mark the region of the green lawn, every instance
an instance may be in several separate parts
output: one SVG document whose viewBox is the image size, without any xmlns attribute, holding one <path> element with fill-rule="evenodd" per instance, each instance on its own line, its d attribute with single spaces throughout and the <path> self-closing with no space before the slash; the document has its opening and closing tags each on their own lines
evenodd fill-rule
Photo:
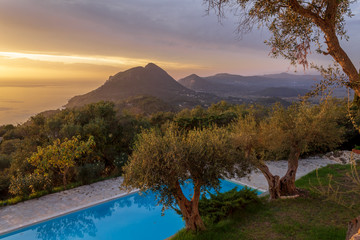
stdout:
<svg viewBox="0 0 360 240">
<path fill-rule="evenodd" d="M 347 228 L 347 222 L 360 214 L 360 201 L 356 200 L 359 196 L 352 192 L 348 191 L 354 188 L 346 173 L 350 171 L 350 166 L 338 165 L 332 165 L 318 170 L 318 179 L 315 172 L 310 173 L 297 181 L 297 187 L 307 190 L 307 195 L 294 199 L 285 199 L 269 202 L 266 198 L 262 199 L 261 203 L 250 205 L 245 209 L 241 209 L 232 216 L 212 226 L 208 226 L 208 230 L 202 233 L 194 234 L 182 230 L 172 239 L 183 240 L 187 239 L 206 240 L 217 239 L 221 240 L 242 239 L 266 240 L 271 239 L 282 240 L 280 239 L 317 240 L 344 240 Z M 328 184 L 328 174 L 333 175 L 332 185 L 340 189 L 345 192 L 340 204 L 329 200 L 323 196 L 311 190 Z M 355 202 L 351 208 L 350 205 Z"/>
</svg>

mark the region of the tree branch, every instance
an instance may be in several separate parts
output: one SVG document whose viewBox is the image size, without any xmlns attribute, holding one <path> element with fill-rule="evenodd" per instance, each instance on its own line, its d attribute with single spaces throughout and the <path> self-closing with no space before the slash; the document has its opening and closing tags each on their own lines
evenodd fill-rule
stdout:
<svg viewBox="0 0 360 240">
<path fill-rule="evenodd" d="M 339 3 L 335 0 L 327 0 L 328 2 L 327 8 L 325 12 L 325 19 L 314 13 L 309 9 L 305 8 L 296 0 L 289 0 L 289 4 L 290 8 L 301 16 L 309 18 L 322 30 L 325 35 L 326 43 L 328 47 L 327 53 L 331 55 L 341 66 L 346 75 L 349 76 L 349 80 L 353 87 L 357 95 L 360 96 L 360 77 L 353 63 L 341 46 L 335 30 L 337 8 Z"/>
<path fill-rule="evenodd" d="M 336 0 L 327 0 L 328 4 L 327 3 L 327 7 L 325 11 L 325 15 L 324 18 L 330 22 L 332 26 L 335 26 L 336 15 L 338 6 L 338 1 Z"/>
<path fill-rule="evenodd" d="M 326 22 L 317 14 L 313 12 L 309 9 L 308 8 L 304 8 L 297 0 L 289 0 L 289 7 L 294 11 L 300 15 L 304 17 L 309 18 L 317 25 L 321 27 L 325 27 L 326 26 Z"/>
</svg>

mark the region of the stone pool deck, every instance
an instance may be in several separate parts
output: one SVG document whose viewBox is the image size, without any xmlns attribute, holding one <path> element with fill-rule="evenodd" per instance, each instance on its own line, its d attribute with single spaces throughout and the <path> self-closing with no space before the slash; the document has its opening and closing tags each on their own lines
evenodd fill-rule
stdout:
<svg viewBox="0 0 360 240">
<path fill-rule="evenodd" d="M 19 203 L 15 205 L 3 207 L 0 208 L 0 235 L 10 231 L 55 217 L 61 215 L 117 198 L 129 193 L 118 189 L 122 182 L 122 177 L 108 180 L 56 193 Z M 297 179 L 318 168 L 331 164 L 335 164 L 337 162 L 324 158 L 312 158 L 308 159 L 303 159 L 299 161 L 299 166 L 297 174 Z M 248 178 L 232 179 L 235 181 L 263 191 L 267 191 L 267 183 L 261 172 L 253 172 Z M 287 161 L 267 162 L 272 173 L 281 176 L 286 172 L 287 166 Z"/>
<path fill-rule="evenodd" d="M 128 192 L 118 189 L 124 179 L 120 177 L 116 178 L 78 187 L 73 189 L 51 194 L 35 199 L 30 200 L 13 205 L 0 208 L 0 235 L 13 230 L 52 218 L 72 212 L 94 205 L 120 197 L 129 194 Z"/>
</svg>

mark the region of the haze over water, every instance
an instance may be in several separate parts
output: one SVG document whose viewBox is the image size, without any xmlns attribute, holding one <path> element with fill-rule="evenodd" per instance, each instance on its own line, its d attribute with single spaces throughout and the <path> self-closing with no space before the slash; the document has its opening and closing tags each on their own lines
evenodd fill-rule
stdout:
<svg viewBox="0 0 360 240">
<path fill-rule="evenodd" d="M 67 103 L 67 100 L 76 95 L 88 92 L 102 84 L 96 81 L 78 82 L 69 82 L 49 81 L 49 83 L 33 82 L 27 84 L 22 81 L 17 80 L 13 80 L 7 84 L 3 84 L 0 88 L 0 125 L 9 123 L 16 124 L 25 122 L 29 117 L 46 110 L 52 110 L 60 108 Z"/>
</svg>

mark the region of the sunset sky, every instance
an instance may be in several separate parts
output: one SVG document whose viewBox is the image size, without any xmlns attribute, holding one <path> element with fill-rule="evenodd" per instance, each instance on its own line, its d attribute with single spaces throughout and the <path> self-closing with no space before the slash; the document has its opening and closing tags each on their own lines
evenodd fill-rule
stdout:
<svg viewBox="0 0 360 240">
<path fill-rule="evenodd" d="M 101 85 L 109 76 L 135 66 L 143 66 L 152 61 L 163 68 L 176 79 L 195 73 L 202 76 L 223 72 L 245 75 L 257 75 L 289 71 L 289 63 L 281 59 L 273 59 L 268 56 L 268 47 L 263 43 L 269 36 L 266 30 L 256 30 L 240 39 L 235 32 L 237 19 L 230 15 L 220 23 L 214 14 L 207 15 L 201 0 L 42 0 L 0 0 L 0 124 L 24 122 L 28 117 L 42 111 L 62 107 L 72 96 L 85 93 Z M 360 2 L 353 6 L 354 17 L 346 22 L 350 41 L 344 43 L 344 47 L 356 65 L 360 68 Z M 327 64 L 328 59 L 314 57 L 317 62 Z"/>
</svg>

